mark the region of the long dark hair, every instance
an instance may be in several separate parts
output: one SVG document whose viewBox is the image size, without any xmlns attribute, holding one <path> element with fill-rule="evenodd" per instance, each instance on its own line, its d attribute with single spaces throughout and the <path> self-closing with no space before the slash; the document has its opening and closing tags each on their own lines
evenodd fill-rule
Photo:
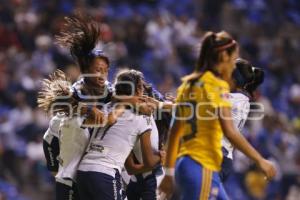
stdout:
<svg viewBox="0 0 300 200">
<path fill-rule="evenodd" d="M 252 94 L 264 81 L 264 77 L 265 75 L 263 70 L 259 68 L 254 67 L 254 78 L 253 82 L 247 85 L 246 90 L 250 93 Z"/>
<path fill-rule="evenodd" d="M 249 61 L 240 58 L 236 60 L 235 64 L 236 66 L 232 74 L 232 77 L 237 87 L 244 89 L 250 84 L 254 81 L 254 76 L 255 76 L 254 72 L 254 68 Z"/>
<path fill-rule="evenodd" d="M 85 72 L 91 64 L 95 56 L 92 52 L 95 47 L 100 40 L 100 24 L 91 19 L 91 17 L 84 16 L 80 13 L 77 13 L 73 16 L 65 17 L 65 23 L 62 28 L 59 35 L 55 35 L 56 43 L 62 47 L 69 49 L 70 53 L 73 58 L 78 64 L 80 68 L 81 72 Z M 107 58 L 104 58 L 106 62 L 108 62 Z"/>
<path fill-rule="evenodd" d="M 240 58 L 236 60 L 236 67 L 233 72 L 232 76 L 234 81 L 237 86 L 251 95 L 253 95 L 253 93 L 257 88 L 257 87 L 263 83 L 264 79 L 264 72 L 262 69 L 254 67 L 250 62 L 244 59 Z"/>
<path fill-rule="evenodd" d="M 200 53 L 197 60 L 195 68 L 194 73 L 183 78 L 184 81 L 192 81 L 196 80 L 200 77 L 203 72 L 207 71 L 211 71 L 215 73 L 217 73 L 215 68 L 214 68 L 217 63 L 220 62 L 220 54 L 224 51 L 225 51 L 230 55 L 235 51 L 237 47 L 237 43 L 236 42 L 227 32 L 223 31 L 217 33 L 211 32 L 207 32 L 204 36 L 202 40 L 201 46 Z"/>
</svg>

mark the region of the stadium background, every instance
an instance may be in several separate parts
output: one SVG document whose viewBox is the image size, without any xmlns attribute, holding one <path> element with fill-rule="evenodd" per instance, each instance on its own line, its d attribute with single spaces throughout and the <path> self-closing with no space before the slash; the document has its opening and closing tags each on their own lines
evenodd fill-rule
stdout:
<svg viewBox="0 0 300 200">
<path fill-rule="evenodd" d="M 225 30 L 231 33 L 240 44 L 242 57 L 250 60 L 255 66 L 264 68 L 266 75 L 265 83 L 256 94 L 256 99 L 265 105 L 265 116 L 264 120 L 247 123 L 244 133 L 249 140 L 264 156 L 273 158 L 279 170 L 279 174 L 276 180 L 266 185 L 256 168 L 244 156 L 237 152 L 234 165 L 235 172 L 226 185 L 227 190 L 232 199 L 242 200 L 253 199 L 287 199 L 292 200 L 299 199 L 300 191 L 300 64 L 299 60 L 300 52 L 300 1 L 296 0 L 153 0 L 142 1 L 134 0 L 129 1 L 115 0 L 0 0 L 0 200 L 53 200 L 53 180 L 45 167 L 41 143 L 43 134 L 48 125 L 48 119 L 44 112 L 37 108 L 36 99 L 40 84 L 40 80 L 57 68 L 64 70 L 74 82 L 79 72 L 66 51 L 58 48 L 54 43 L 54 35 L 62 24 L 63 18 L 77 10 L 90 15 L 103 24 L 102 29 L 103 40 L 113 62 L 110 71 L 111 79 L 118 68 L 126 66 L 138 69 L 145 73 L 147 80 L 152 82 L 162 93 L 171 92 L 175 96 L 176 88 L 180 82 L 180 77 L 192 71 L 199 47 L 199 40 L 206 30 Z"/>
</svg>

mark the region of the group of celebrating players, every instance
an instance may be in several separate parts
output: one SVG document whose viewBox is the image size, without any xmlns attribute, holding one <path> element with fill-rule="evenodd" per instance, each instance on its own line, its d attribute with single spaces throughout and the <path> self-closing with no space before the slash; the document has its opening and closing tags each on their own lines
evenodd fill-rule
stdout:
<svg viewBox="0 0 300 200">
<path fill-rule="evenodd" d="M 53 116 L 44 137 L 43 145 L 48 169 L 56 178 L 56 200 L 124 200 L 140 200 L 171 199 L 176 184 L 176 196 L 180 196 L 182 200 L 215 199 L 229 199 L 222 185 L 232 171 L 232 158 L 233 146 L 244 153 L 260 167 L 269 180 L 277 174 L 272 163 L 262 157 L 239 132 L 243 128 L 249 112 L 251 95 L 263 81 L 264 75 L 263 70 L 253 67 L 247 60 L 239 59 L 239 45 L 227 32 L 207 32 L 202 40 L 200 53 L 193 73 L 182 78 L 182 84 L 178 89 L 176 99 L 165 97 L 155 90 L 145 79 L 142 72 L 136 70 L 124 69 L 117 74 L 112 85 L 107 79 L 111 62 L 104 49 L 97 46 L 101 39 L 100 26 L 89 18 L 78 15 L 67 17 L 65 25 L 56 37 L 57 43 L 68 50 L 79 66 L 82 76 L 73 86 L 64 73 L 58 70 L 44 81 L 38 100 L 39 105 Z"/>
</svg>

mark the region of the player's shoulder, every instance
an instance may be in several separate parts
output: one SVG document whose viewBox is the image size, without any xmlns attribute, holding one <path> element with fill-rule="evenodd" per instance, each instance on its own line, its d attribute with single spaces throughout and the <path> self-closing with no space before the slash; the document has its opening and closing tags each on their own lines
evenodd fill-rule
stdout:
<svg viewBox="0 0 300 200">
<path fill-rule="evenodd" d="M 69 117 L 67 116 L 62 119 L 60 125 L 60 127 L 70 129 L 75 129 L 73 130 L 81 128 L 83 123 L 85 119 L 86 118 L 78 115 L 73 115 L 75 116 Z"/>
<path fill-rule="evenodd" d="M 229 92 L 229 97 L 230 101 L 235 102 L 239 102 L 248 103 L 249 105 L 250 100 L 249 96 L 246 95 L 242 93 L 238 92 L 231 92 L 230 94 Z"/>
<path fill-rule="evenodd" d="M 65 117 L 65 114 L 63 113 L 57 113 L 57 114 L 53 116 L 50 120 L 50 126 L 58 126 Z"/>
<path fill-rule="evenodd" d="M 232 106 L 232 110 L 234 113 L 238 113 L 239 112 L 243 114 L 246 119 L 248 114 L 248 113 L 250 109 L 250 100 L 248 96 L 242 93 L 230 93 L 229 96 L 229 100 L 231 103 L 233 107 Z"/>
<path fill-rule="evenodd" d="M 177 89 L 177 93 L 183 92 L 184 88 L 186 87 L 187 83 L 186 81 L 183 81 Z"/>
<path fill-rule="evenodd" d="M 208 71 L 203 74 L 203 75 L 200 79 L 201 83 L 202 81 L 204 86 L 205 85 L 209 87 L 207 88 L 217 88 L 222 89 L 229 90 L 229 86 L 227 82 L 213 74 L 212 72 Z"/>
<path fill-rule="evenodd" d="M 138 116 L 139 120 L 138 118 L 136 129 L 138 133 L 139 134 L 141 135 L 148 132 L 148 131 L 152 131 L 152 123 L 151 116 L 141 115 Z"/>
<path fill-rule="evenodd" d="M 138 114 L 136 115 L 138 124 L 142 126 L 151 126 L 153 121 L 152 118 L 154 117 L 140 114 Z"/>
</svg>

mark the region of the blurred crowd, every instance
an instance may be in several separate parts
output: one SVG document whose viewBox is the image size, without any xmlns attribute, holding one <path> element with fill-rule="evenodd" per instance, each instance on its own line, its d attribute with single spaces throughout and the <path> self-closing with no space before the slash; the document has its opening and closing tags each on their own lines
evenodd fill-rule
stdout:
<svg viewBox="0 0 300 200">
<path fill-rule="evenodd" d="M 217 31 L 225 30 L 232 34 L 240 44 L 240 49 L 242 57 L 251 61 L 255 66 L 263 68 L 266 74 L 265 82 L 255 95 L 255 100 L 263 104 L 265 108 L 265 117 L 261 120 L 248 122 L 243 132 L 250 142 L 265 156 L 273 159 L 280 173 L 276 179 L 268 184 L 253 163 L 240 153 L 236 151 L 234 166 L 235 172 L 226 185 L 227 190 L 233 200 L 268 199 L 273 200 L 286 199 L 291 200 L 298 199 L 300 192 L 300 63 L 297 56 L 300 56 L 300 1 L 295 0 L 162 0 L 73 0 L 0 0 L 0 200 L 38 199 L 42 200 L 53 199 L 53 179 L 46 169 L 41 140 L 44 132 L 47 128 L 49 119 L 45 113 L 37 107 L 36 100 L 41 80 L 58 68 L 64 70 L 73 82 L 78 78 L 79 70 L 65 49 L 58 48 L 54 41 L 54 35 L 58 33 L 65 16 L 72 14 L 76 10 L 89 15 L 102 24 L 102 47 L 107 51 L 112 62 L 110 70 L 111 81 L 117 69 L 124 67 L 134 68 L 142 71 L 147 79 L 163 94 L 170 93 L 176 96 L 176 88 L 180 83 L 180 77 L 192 71 L 199 49 L 199 42 L 204 33 L 209 30 Z"/>
</svg>

